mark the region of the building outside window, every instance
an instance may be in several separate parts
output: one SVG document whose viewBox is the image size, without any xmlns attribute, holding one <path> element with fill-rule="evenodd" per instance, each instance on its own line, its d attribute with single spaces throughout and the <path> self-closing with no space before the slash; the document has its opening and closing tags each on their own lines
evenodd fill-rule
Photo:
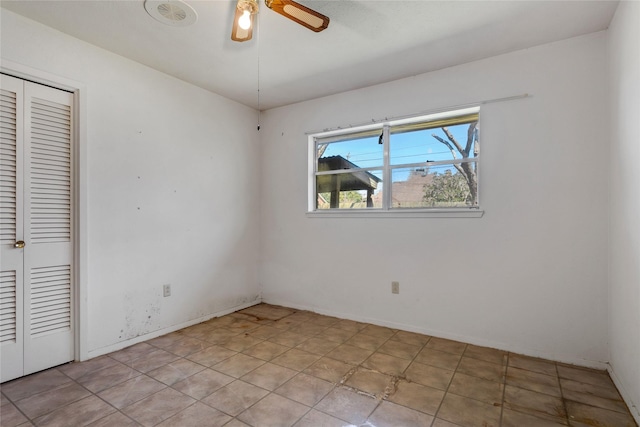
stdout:
<svg viewBox="0 0 640 427">
<path fill-rule="evenodd" d="M 479 183 L 478 176 L 480 157 L 479 122 L 479 107 L 453 111 L 316 134 L 309 136 L 309 212 L 322 212 L 362 210 L 373 211 L 408 211 L 467 210 L 479 208 Z"/>
</svg>

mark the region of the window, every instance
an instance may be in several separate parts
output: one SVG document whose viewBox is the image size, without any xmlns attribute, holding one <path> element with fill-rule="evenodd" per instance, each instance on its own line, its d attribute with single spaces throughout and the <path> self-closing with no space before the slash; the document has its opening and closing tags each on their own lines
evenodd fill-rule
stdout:
<svg viewBox="0 0 640 427">
<path fill-rule="evenodd" d="M 479 203 L 478 195 L 479 133 L 479 107 L 466 109 L 336 131 L 315 134 L 309 136 L 309 212 L 317 213 L 340 212 L 450 212 L 478 211 Z"/>
</svg>

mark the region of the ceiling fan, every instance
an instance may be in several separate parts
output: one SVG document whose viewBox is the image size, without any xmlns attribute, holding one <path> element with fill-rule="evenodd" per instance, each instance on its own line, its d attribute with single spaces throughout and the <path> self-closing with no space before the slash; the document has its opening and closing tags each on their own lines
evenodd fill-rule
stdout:
<svg viewBox="0 0 640 427">
<path fill-rule="evenodd" d="M 265 0 L 265 5 L 270 9 L 315 32 L 320 32 L 328 27 L 330 21 L 328 17 L 317 12 L 292 0 Z M 253 20 L 258 11 L 258 0 L 238 0 L 233 23 L 231 38 L 233 41 L 242 42 L 252 39 L 253 25 Z"/>
</svg>

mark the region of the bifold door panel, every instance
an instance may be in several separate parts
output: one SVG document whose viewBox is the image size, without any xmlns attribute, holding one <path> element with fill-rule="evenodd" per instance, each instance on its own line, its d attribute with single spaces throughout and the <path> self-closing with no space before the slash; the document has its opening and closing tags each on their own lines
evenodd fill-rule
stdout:
<svg viewBox="0 0 640 427">
<path fill-rule="evenodd" d="M 73 198 L 73 95 L 63 91 L 2 75 L 0 109 L 0 181 L 1 189 L 0 212 L 0 241 L 2 258 L 0 262 L 1 334 L 1 382 L 73 360 L 74 327 L 73 320 Z"/>
</svg>

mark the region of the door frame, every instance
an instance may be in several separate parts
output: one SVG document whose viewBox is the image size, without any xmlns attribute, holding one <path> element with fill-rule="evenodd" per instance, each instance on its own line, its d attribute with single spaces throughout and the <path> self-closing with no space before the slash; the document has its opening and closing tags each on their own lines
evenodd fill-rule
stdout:
<svg viewBox="0 0 640 427">
<path fill-rule="evenodd" d="M 86 125 L 86 87 L 84 83 L 56 75 L 8 60 L 2 59 L 0 66 L 0 72 L 21 79 L 63 90 L 73 94 L 74 109 L 74 126 L 72 130 L 75 140 L 73 151 L 72 177 L 74 181 L 74 190 L 72 196 L 72 207 L 75 220 L 73 227 L 73 246 L 74 250 L 73 259 L 73 278 L 72 290 L 74 297 L 74 361 L 82 361 L 88 359 L 88 332 L 84 326 L 88 324 L 87 304 L 88 264 L 87 260 L 88 248 L 87 230 L 88 210 Z"/>
</svg>

